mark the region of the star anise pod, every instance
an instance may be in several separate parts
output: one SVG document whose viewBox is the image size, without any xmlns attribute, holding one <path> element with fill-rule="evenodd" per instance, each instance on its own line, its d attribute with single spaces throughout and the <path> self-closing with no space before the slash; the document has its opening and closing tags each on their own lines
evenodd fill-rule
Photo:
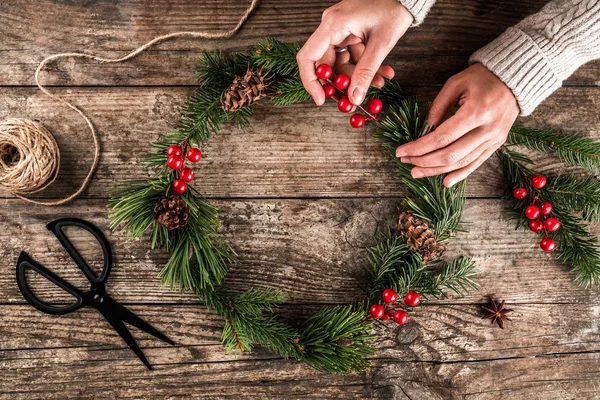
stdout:
<svg viewBox="0 0 600 400">
<path fill-rule="evenodd" d="M 504 320 L 511 320 L 506 314 L 513 311 L 512 309 L 504 309 L 505 304 L 504 300 L 499 303 L 492 299 L 491 298 L 489 306 L 482 306 L 482 309 L 487 313 L 481 319 L 491 319 L 492 325 L 495 321 L 502 330 L 504 327 Z"/>
</svg>

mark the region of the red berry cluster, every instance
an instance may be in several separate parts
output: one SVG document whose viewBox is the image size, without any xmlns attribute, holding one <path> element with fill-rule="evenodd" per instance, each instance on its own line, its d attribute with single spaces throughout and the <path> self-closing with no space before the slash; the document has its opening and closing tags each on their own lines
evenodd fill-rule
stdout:
<svg viewBox="0 0 600 400">
<path fill-rule="evenodd" d="M 560 228 L 561 224 L 557 218 L 548 216 L 552 213 L 553 208 L 552 204 L 544 201 L 535 193 L 535 189 L 541 189 L 546 186 L 547 181 L 545 176 L 541 175 L 537 175 L 526 181 L 526 185 L 530 186 L 530 190 L 533 196 L 531 204 L 525 210 L 524 214 L 529 220 L 529 227 L 531 231 L 538 233 L 543 232 L 544 237 L 540 243 L 540 247 L 546 252 L 552 252 L 556 247 L 556 242 L 548 236 L 548 232 L 555 232 Z M 528 195 L 528 189 L 521 187 L 513 189 L 513 197 L 518 200 L 524 200 Z"/>
<path fill-rule="evenodd" d="M 188 145 L 189 145 L 187 141 L 183 143 L 183 148 L 178 145 L 172 145 L 168 147 L 167 152 L 168 159 L 167 160 L 167 164 L 170 169 L 179 171 L 179 178 L 173 181 L 172 186 L 171 186 L 174 193 L 179 194 L 184 194 L 187 190 L 187 183 L 191 182 L 194 178 L 193 170 L 185 166 L 185 161 L 183 154 L 185 153 L 188 160 L 193 163 L 196 163 L 200 161 L 202 157 L 201 151 L 197 148 L 191 148 L 187 149 Z"/>
<path fill-rule="evenodd" d="M 377 319 L 382 319 L 385 321 L 392 319 L 397 323 L 402 325 L 408 323 L 408 315 L 406 311 L 398 308 L 405 306 L 415 307 L 420 304 L 420 296 L 417 292 L 410 291 L 405 295 L 404 302 L 393 306 L 397 299 L 397 294 L 393 289 L 387 288 L 382 293 L 382 298 L 385 304 L 374 304 L 371 306 L 369 311 L 372 318 Z"/>
<path fill-rule="evenodd" d="M 316 69 L 316 74 L 318 78 L 327 82 L 323 85 L 323 89 L 327 98 L 334 98 L 338 103 L 338 109 L 345 113 L 351 112 L 354 106 L 348 98 L 346 90 L 350 84 L 350 78 L 344 74 L 337 75 L 332 82 L 333 71 L 330 65 L 324 64 L 320 64 Z M 373 120 L 377 120 L 376 115 L 383 109 L 383 104 L 381 100 L 377 98 L 371 98 L 366 105 L 366 109 L 360 105 L 356 106 L 368 116 L 366 117 L 359 113 L 353 114 L 350 118 L 350 125 L 355 128 L 359 128 L 363 127 L 366 121 Z M 335 96 L 339 93 L 342 97 Z"/>
</svg>

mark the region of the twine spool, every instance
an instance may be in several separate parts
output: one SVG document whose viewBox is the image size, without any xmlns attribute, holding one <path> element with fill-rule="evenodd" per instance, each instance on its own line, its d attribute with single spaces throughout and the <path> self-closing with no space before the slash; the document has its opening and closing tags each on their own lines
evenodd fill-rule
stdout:
<svg viewBox="0 0 600 400">
<path fill-rule="evenodd" d="M 83 53 L 66 53 L 56 54 L 48 57 L 41 62 L 35 72 L 35 80 L 38 87 L 44 94 L 68 107 L 80 115 L 88 125 L 93 139 L 95 152 L 93 162 L 86 177 L 80 186 L 74 193 L 63 199 L 51 202 L 41 202 L 23 196 L 42 191 L 52 183 L 57 178 L 60 161 L 60 153 L 57 145 L 51 133 L 40 124 L 29 120 L 11 119 L 0 122 L 0 186 L 22 199 L 35 204 L 52 206 L 66 203 L 73 199 L 85 190 L 96 169 L 100 153 L 99 141 L 94 127 L 91 121 L 82 110 L 66 100 L 50 92 L 40 81 L 40 73 L 45 67 L 49 63 L 62 58 L 83 58 L 105 63 L 116 63 L 125 61 L 133 58 L 149 48 L 163 41 L 180 37 L 212 39 L 220 39 L 232 37 L 242 26 L 258 5 L 261 0 L 253 0 L 238 21 L 235 27 L 225 32 L 212 33 L 208 32 L 176 32 L 157 37 L 153 39 L 121 58 L 111 59 Z"/>
<path fill-rule="evenodd" d="M 59 148 L 52 134 L 40 124 L 34 121 L 18 119 L 10 119 L 0 122 L 0 185 L 10 192 L 20 197 L 38 192 L 44 189 L 52 183 L 58 175 L 60 160 Z"/>
</svg>

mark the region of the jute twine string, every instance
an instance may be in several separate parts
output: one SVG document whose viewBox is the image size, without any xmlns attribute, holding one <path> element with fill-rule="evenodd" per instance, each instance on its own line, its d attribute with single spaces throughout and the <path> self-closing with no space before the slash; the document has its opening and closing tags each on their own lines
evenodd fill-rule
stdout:
<svg viewBox="0 0 600 400">
<path fill-rule="evenodd" d="M 49 56 L 40 63 L 35 73 L 35 81 L 38 87 L 44 94 L 68 107 L 80 115 L 89 127 L 94 144 L 94 158 L 88 173 L 79 188 L 72 194 L 60 200 L 48 202 L 37 201 L 24 196 L 38 192 L 49 186 L 57 178 L 60 161 L 60 154 L 58 146 L 51 133 L 39 123 L 33 121 L 18 119 L 10 119 L 0 123 L 0 185 L 18 197 L 34 204 L 53 206 L 64 204 L 74 199 L 84 191 L 89 183 L 97 167 L 100 154 L 100 147 L 97 133 L 91 120 L 82 110 L 68 101 L 49 91 L 40 81 L 40 72 L 50 63 L 62 58 L 83 58 L 105 63 L 119 63 L 133 58 L 158 43 L 175 38 L 183 38 L 221 39 L 231 37 L 239 30 L 259 4 L 260 0 L 252 0 L 251 4 L 240 18 L 236 26 L 228 31 L 218 33 L 185 31 L 172 33 L 157 37 L 124 56 L 120 58 L 111 59 L 83 53 L 62 53 Z"/>
</svg>

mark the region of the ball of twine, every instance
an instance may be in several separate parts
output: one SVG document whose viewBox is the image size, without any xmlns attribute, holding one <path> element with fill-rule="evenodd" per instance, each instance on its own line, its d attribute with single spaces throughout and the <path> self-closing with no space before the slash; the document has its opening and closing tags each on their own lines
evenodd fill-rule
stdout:
<svg viewBox="0 0 600 400">
<path fill-rule="evenodd" d="M 8 119 L 0 122 L 0 185 L 10 192 L 16 195 L 27 195 L 39 192 L 47 187 L 56 179 L 59 170 L 60 158 L 59 148 L 52 134 L 39 123 L 33 121 L 20 119 Z"/>
</svg>

